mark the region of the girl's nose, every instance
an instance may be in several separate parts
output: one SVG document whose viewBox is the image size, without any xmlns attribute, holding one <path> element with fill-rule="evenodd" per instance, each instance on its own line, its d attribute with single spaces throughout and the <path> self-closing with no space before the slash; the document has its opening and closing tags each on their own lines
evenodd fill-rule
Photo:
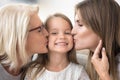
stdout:
<svg viewBox="0 0 120 80">
<path fill-rule="evenodd" d="M 59 35 L 60 39 L 65 39 L 65 34 L 64 33 Z"/>
</svg>

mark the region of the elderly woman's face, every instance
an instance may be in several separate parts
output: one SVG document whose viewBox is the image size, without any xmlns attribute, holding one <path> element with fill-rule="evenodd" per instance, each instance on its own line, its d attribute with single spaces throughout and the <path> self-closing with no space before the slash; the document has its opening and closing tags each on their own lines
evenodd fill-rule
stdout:
<svg viewBox="0 0 120 80">
<path fill-rule="evenodd" d="M 89 26 L 84 23 L 82 19 L 81 14 L 77 13 L 75 17 L 75 26 L 73 27 L 72 34 L 74 35 L 74 39 L 75 45 L 76 50 L 86 49 L 90 49 L 90 50 L 94 51 L 96 47 L 97 46 L 100 39 L 97 35 L 97 34 L 92 31 L 93 30 L 89 28 Z"/>
<path fill-rule="evenodd" d="M 35 14 L 31 17 L 30 22 L 29 34 L 28 35 L 26 48 L 28 53 L 32 54 L 31 55 L 35 53 L 47 53 L 48 52 L 47 45 L 48 41 L 46 37 L 48 36 L 48 33 L 44 27 L 44 26 L 37 14 Z"/>
</svg>

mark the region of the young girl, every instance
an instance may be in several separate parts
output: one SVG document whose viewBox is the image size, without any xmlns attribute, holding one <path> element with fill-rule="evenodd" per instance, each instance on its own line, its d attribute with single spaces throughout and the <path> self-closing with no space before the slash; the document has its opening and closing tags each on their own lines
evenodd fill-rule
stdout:
<svg viewBox="0 0 120 80">
<path fill-rule="evenodd" d="M 61 14 L 55 14 L 51 16 L 46 20 L 46 29 L 48 30 L 49 34 L 48 41 L 49 39 L 48 47 L 49 51 L 44 60 L 45 60 L 44 66 L 41 72 L 38 67 L 38 70 L 37 68 L 32 71 L 32 72 L 35 72 L 36 71 L 38 75 L 33 79 L 37 80 L 89 80 L 89 78 L 84 69 L 83 66 L 79 65 L 76 59 L 76 55 L 75 51 L 73 47 L 73 39 L 71 34 L 72 26 L 71 22 L 70 21 L 65 15 Z M 37 71 L 39 70 L 40 72 Z M 31 73 L 33 74 L 35 73 Z M 32 79 L 34 78 L 30 78 Z"/>
</svg>

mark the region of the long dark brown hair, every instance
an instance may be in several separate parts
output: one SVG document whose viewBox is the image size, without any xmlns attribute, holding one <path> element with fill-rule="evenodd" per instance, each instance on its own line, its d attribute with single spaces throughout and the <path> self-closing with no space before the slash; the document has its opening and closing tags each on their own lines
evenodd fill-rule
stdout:
<svg viewBox="0 0 120 80">
<path fill-rule="evenodd" d="M 110 75 L 112 80 L 118 80 L 117 64 L 118 66 L 116 59 L 115 61 L 116 56 L 120 51 L 120 37 L 119 39 L 120 31 L 120 7 L 118 3 L 113 0 L 84 0 L 84 1 L 77 4 L 75 10 L 75 15 L 78 11 L 81 15 L 83 20 L 102 40 L 103 41 L 103 45 L 106 49 L 107 55 L 109 62 L 110 69 L 109 70 Z M 99 78 L 99 77 L 94 69 L 93 65 L 91 63 L 91 58 L 93 54 L 94 53 L 90 51 L 88 62 L 88 64 L 87 71 L 91 79 L 92 80 L 98 80 Z"/>
</svg>

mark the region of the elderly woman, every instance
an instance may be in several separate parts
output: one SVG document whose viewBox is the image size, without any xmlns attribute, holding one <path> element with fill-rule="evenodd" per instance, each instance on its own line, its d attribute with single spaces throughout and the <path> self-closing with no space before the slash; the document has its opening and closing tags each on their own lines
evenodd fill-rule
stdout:
<svg viewBox="0 0 120 80">
<path fill-rule="evenodd" d="M 33 6 L 25 4 L 8 4 L 10 5 L 6 5 L 0 8 L 0 80 L 20 80 L 20 76 L 22 72 L 22 67 L 29 62 L 33 54 L 38 53 L 40 53 L 39 54 L 48 52 L 46 45 L 47 45 L 47 41 L 46 37 L 48 36 L 48 32 L 46 31 L 42 22 L 38 16 L 38 12 L 39 10 L 38 6 Z"/>
</svg>

